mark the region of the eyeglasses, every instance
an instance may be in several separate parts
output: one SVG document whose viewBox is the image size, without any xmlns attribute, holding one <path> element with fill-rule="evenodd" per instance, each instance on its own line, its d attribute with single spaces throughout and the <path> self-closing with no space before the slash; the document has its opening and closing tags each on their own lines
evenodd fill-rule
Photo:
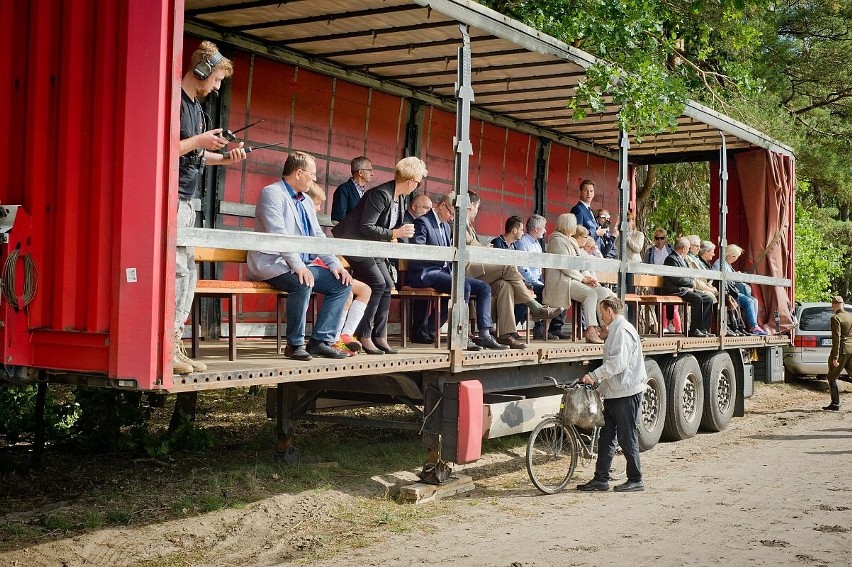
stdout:
<svg viewBox="0 0 852 567">
<path fill-rule="evenodd" d="M 665 237 L 660 236 L 656 236 L 655 235 L 654 240 L 664 240 L 667 238 Z"/>
<path fill-rule="evenodd" d="M 415 189 L 416 189 L 420 187 L 422 183 L 422 179 L 419 181 L 412 179 L 413 182 L 414 180 L 416 184 Z"/>
<path fill-rule="evenodd" d="M 600 216 L 599 218 L 603 219 L 604 220 L 609 220 L 612 218 L 609 216 Z"/>
<path fill-rule="evenodd" d="M 363 168 L 358 171 L 366 171 L 371 172 L 374 170 L 371 168 Z"/>
</svg>

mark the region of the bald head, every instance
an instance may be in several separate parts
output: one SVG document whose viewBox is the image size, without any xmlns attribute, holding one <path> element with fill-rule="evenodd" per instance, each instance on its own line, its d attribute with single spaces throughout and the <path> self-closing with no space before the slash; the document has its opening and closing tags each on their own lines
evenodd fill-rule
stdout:
<svg viewBox="0 0 852 567">
<path fill-rule="evenodd" d="M 408 208 L 409 213 L 415 218 L 418 218 L 428 212 L 432 207 L 432 201 L 425 193 L 421 193 L 415 196 L 414 196 Z"/>
</svg>

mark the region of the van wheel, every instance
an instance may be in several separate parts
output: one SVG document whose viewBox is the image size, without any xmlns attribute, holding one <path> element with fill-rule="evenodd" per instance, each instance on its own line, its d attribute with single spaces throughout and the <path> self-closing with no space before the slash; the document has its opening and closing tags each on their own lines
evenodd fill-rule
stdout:
<svg viewBox="0 0 852 567">
<path fill-rule="evenodd" d="M 661 368 L 665 381 L 668 403 L 665 423 L 662 434 L 662 439 L 669 441 L 676 441 L 692 437 L 697 433 L 702 417 L 704 402 L 704 388 L 700 365 L 693 355 L 682 355 L 676 358 L 670 358 L 662 362 Z"/>
<path fill-rule="evenodd" d="M 648 380 L 646 389 L 643 396 L 638 419 L 638 441 L 640 451 L 646 451 L 654 447 L 658 442 L 662 433 L 666 415 L 667 400 L 665 380 L 659 366 L 654 359 L 645 359 L 645 367 Z"/>
<path fill-rule="evenodd" d="M 717 352 L 703 359 L 701 365 L 704 384 L 704 410 L 700 425 L 703 431 L 717 432 L 725 429 L 733 416 L 736 393 L 737 389 L 735 368 L 729 354 L 725 352 Z"/>
</svg>

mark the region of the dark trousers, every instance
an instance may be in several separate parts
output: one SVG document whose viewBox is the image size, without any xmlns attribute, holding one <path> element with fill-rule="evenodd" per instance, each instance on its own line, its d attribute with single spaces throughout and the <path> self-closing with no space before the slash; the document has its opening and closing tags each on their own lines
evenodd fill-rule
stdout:
<svg viewBox="0 0 852 567">
<path fill-rule="evenodd" d="M 356 332 L 358 336 L 369 339 L 374 338 L 386 338 L 389 312 L 391 301 L 391 289 L 395 286 L 388 270 L 387 260 L 383 258 L 355 257 L 346 257 L 355 278 L 367 284 L 371 289 L 371 296 Z"/>
<path fill-rule="evenodd" d="M 709 332 L 712 321 L 713 300 L 709 295 L 700 293 L 693 291 L 687 291 L 676 294 L 681 297 L 690 304 L 691 312 L 691 326 L 690 331 L 698 329 Z"/>
<path fill-rule="evenodd" d="M 827 375 L 830 391 L 831 403 L 838 406 L 840 405 L 839 389 L 837 384 L 837 380 L 841 372 L 845 369 L 848 375 L 852 378 L 852 354 L 841 354 L 838 358 L 839 366 L 833 367 L 829 362 L 829 371 Z M 845 340 L 845 337 L 840 340 Z"/>
<path fill-rule="evenodd" d="M 475 278 L 465 277 L 464 301 L 469 301 L 471 294 L 476 296 L 476 307 L 477 324 L 480 331 L 489 331 L 493 323 L 491 315 L 491 285 Z M 409 284 L 413 287 L 431 287 L 442 293 L 450 293 L 452 284 L 452 274 L 446 269 L 423 272 L 421 285 Z M 415 336 L 424 334 L 425 329 L 418 330 L 417 326 L 418 322 L 415 318 Z M 441 314 L 442 321 L 446 320 L 446 314 Z M 438 315 L 433 313 L 429 318 L 434 321 L 433 317 Z M 442 306 L 442 312 L 446 310 Z M 435 328 L 433 326 L 426 329 Z"/>
<path fill-rule="evenodd" d="M 603 407 L 605 423 L 600 432 L 597 461 L 595 470 L 594 479 L 603 482 L 608 482 L 610 469 L 616 452 L 616 437 L 627 462 L 627 476 L 629 481 L 642 481 L 640 465 L 637 422 L 643 394 L 639 393 L 629 397 L 605 399 Z"/>
</svg>

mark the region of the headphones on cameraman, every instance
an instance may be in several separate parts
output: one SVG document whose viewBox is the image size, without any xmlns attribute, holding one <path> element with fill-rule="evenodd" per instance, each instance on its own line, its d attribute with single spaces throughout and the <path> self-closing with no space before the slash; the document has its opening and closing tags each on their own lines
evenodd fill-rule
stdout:
<svg viewBox="0 0 852 567">
<path fill-rule="evenodd" d="M 204 58 L 193 68 L 193 73 L 196 78 L 200 80 L 205 80 L 210 76 L 218 64 L 221 63 L 224 58 L 218 50 L 209 58 Z"/>
</svg>

